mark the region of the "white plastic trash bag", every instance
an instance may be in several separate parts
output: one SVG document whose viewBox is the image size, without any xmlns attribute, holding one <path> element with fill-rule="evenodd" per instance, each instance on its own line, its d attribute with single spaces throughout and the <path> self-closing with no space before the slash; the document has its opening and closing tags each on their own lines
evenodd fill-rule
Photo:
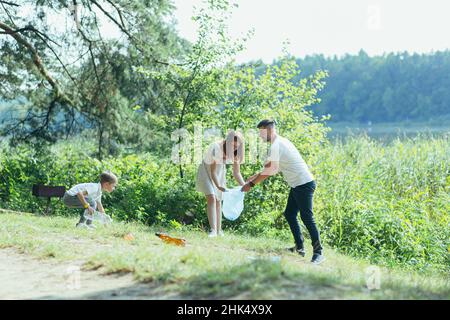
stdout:
<svg viewBox="0 0 450 320">
<path fill-rule="evenodd" d="M 236 220 L 240 215 L 243 210 L 244 206 L 244 197 L 245 193 L 241 191 L 241 187 L 237 187 L 232 189 L 228 189 L 222 193 L 223 197 L 222 211 L 225 218 L 232 221 Z"/>
<path fill-rule="evenodd" d="M 99 212 L 100 211 L 95 211 L 94 214 L 91 215 L 91 214 L 85 212 L 84 217 L 88 220 L 93 220 L 98 222 L 101 224 L 108 224 L 112 223 L 112 219 L 109 215 Z"/>
</svg>

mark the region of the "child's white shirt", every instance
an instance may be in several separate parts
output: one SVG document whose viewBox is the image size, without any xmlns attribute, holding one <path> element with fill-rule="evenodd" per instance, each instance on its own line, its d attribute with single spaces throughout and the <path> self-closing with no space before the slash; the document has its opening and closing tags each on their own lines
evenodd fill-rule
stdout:
<svg viewBox="0 0 450 320">
<path fill-rule="evenodd" d="M 100 202 L 101 201 L 102 193 L 101 183 L 83 183 L 74 186 L 69 190 L 67 192 L 69 195 L 74 196 L 81 192 L 87 192 L 87 197 L 92 200 Z"/>
</svg>

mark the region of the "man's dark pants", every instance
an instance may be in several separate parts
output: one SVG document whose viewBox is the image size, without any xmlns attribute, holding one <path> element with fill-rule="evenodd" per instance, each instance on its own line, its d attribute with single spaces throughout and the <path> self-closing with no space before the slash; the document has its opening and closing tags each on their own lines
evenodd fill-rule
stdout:
<svg viewBox="0 0 450 320">
<path fill-rule="evenodd" d="M 320 240 L 320 236 L 313 214 L 313 195 L 316 188 L 316 184 L 314 180 L 305 184 L 290 189 L 287 205 L 284 214 L 288 222 L 296 244 L 297 249 L 304 248 L 304 240 L 297 217 L 299 210 L 301 218 L 309 233 L 312 241 L 313 252 L 321 254 L 323 249 Z"/>
</svg>

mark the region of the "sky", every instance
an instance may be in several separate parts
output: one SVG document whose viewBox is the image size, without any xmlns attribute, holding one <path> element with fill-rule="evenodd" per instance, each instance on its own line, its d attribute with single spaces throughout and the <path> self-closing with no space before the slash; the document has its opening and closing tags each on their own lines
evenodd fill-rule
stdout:
<svg viewBox="0 0 450 320">
<path fill-rule="evenodd" d="M 235 11 L 229 25 L 230 32 L 235 38 L 254 27 L 255 34 L 247 44 L 247 49 L 236 57 L 237 63 L 260 59 L 268 63 L 282 54 L 283 41 L 289 40 L 288 51 L 293 55 L 299 57 L 314 54 L 323 54 L 327 56 L 350 54 L 356 54 L 362 49 L 372 56 L 390 52 L 398 52 L 403 51 L 423 53 L 450 49 L 450 0 L 234 0 L 239 6 Z M 194 6 L 201 4 L 201 0 L 172 0 L 177 8 L 174 13 L 179 34 L 190 41 L 196 41 L 196 25 L 191 19 Z"/>
</svg>

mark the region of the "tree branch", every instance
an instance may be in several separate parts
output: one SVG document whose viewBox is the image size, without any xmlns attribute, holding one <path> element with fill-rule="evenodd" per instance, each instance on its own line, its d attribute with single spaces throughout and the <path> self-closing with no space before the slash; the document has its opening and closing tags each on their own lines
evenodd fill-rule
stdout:
<svg viewBox="0 0 450 320">
<path fill-rule="evenodd" d="M 57 44 L 55 45 L 61 46 L 60 45 L 51 39 L 45 34 L 43 33 L 31 26 L 28 26 L 23 28 L 14 30 L 13 33 L 20 33 L 24 31 L 31 31 L 36 33 L 37 35 L 45 44 L 51 51 L 71 80 L 76 84 L 77 84 L 75 79 L 74 78 L 70 73 L 67 68 L 53 48 L 48 44 L 46 40 L 51 41 L 51 42 Z M 0 34 L 10 34 L 12 33 L 6 32 L 0 32 Z"/>
<path fill-rule="evenodd" d="M 105 0 L 109 3 L 115 8 L 119 16 L 121 23 L 121 25 L 125 28 L 126 28 L 125 25 L 121 10 L 110 0 Z"/>
<path fill-rule="evenodd" d="M 104 96 L 104 93 L 102 89 L 100 77 L 99 77 L 96 64 L 95 61 L 95 57 L 93 53 L 92 46 L 94 42 L 94 41 L 88 38 L 84 32 L 83 32 L 80 27 L 79 31 L 82 37 L 88 44 L 88 50 L 93 66 L 95 77 L 100 91 Z"/>
<path fill-rule="evenodd" d="M 121 31 L 127 35 L 129 39 L 133 42 L 135 46 L 141 53 L 145 54 L 145 50 L 141 48 L 138 39 L 131 34 L 126 28 L 125 26 L 120 23 L 113 17 L 101 6 L 94 0 L 90 1 L 99 8 L 112 22 L 118 26 Z M 152 56 L 151 55 L 151 59 L 156 63 L 166 65 L 170 65 L 170 63 L 158 60 Z M 118 10 L 116 6 L 112 5 L 117 9 L 115 10 Z M 118 16 L 121 17 L 121 14 Z M 110 3 L 112 2 L 107 1 Z"/>
<path fill-rule="evenodd" d="M 55 95 L 58 100 L 66 102 L 72 105 L 74 104 L 69 97 L 67 97 L 61 89 L 59 85 L 53 77 L 49 73 L 45 66 L 43 65 L 42 60 L 36 49 L 26 40 L 16 32 L 7 25 L 0 21 L 0 29 L 5 30 L 5 33 L 9 35 L 15 39 L 18 43 L 28 49 L 32 57 L 33 62 L 36 67 L 40 73 L 45 79 L 52 87 L 54 91 Z"/>
<path fill-rule="evenodd" d="M 61 45 L 56 42 L 44 33 L 38 30 L 32 26 L 30 25 L 27 26 L 23 28 L 14 30 L 14 33 L 26 31 L 31 31 L 37 34 L 41 39 L 44 38 L 49 41 L 55 44 L 60 47 Z"/>
<path fill-rule="evenodd" d="M 0 3 L 2 7 L 6 13 L 10 21 L 12 26 L 15 26 L 14 21 L 10 13 L 7 8 L 6 8 L 4 3 Z"/>
<path fill-rule="evenodd" d="M 0 0 L 0 3 L 3 4 L 13 6 L 19 7 L 19 6 L 18 4 L 6 1 Z"/>
</svg>

